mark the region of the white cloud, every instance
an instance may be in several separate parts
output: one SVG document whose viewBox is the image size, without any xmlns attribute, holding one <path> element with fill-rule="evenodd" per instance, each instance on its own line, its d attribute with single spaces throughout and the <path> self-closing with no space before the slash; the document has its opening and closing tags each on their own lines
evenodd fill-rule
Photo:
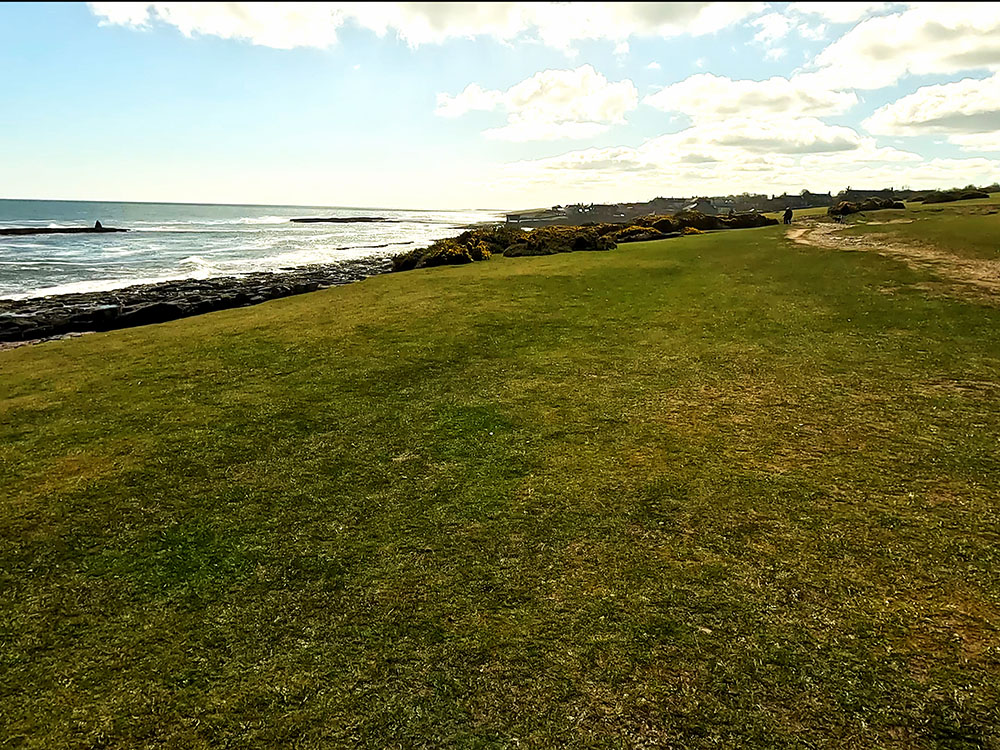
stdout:
<svg viewBox="0 0 1000 750">
<path fill-rule="evenodd" d="M 741 2 L 644 3 L 517 3 L 298 3 L 209 2 L 203 3 L 126 3 L 92 2 L 89 8 L 105 23 L 144 28 L 158 22 L 173 25 L 186 35 L 203 34 L 246 40 L 259 45 L 285 49 L 296 47 L 326 47 L 336 43 L 338 30 L 348 22 L 381 35 L 392 34 L 414 47 L 459 38 L 491 37 L 504 42 L 522 37 L 537 38 L 546 45 L 565 50 L 581 40 L 606 40 L 621 44 L 632 37 L 670 37 L 684 34 L 699 35 L 713 33 L 764 9 L 765 3 Z"/>
<path fill-rule="evenodd" d="M 930 188 L 994 181 L 997 162 L 983 158 L 926 160 L 916 154 L 892 148 L 879 148 L 872 139 L 845 128 L 830 127 L 809 118 L 788 121 L 784 129 L 747 121 L 720 122 L 654 138 L 638 147 L 591 148 L 544 159 L 518 162 L 507 166 L 502 180 L 527 192 L 544 189 L 565 196 L 564 201 L 621 200 L 623 195 L 637 199 L 659 195 L 725 194 L 746 191 L 760 192 L 797 191 L 805 187 L 814 190 L 839 190 L 847 185 L 879 187 L 904 184 Z"/>
<path fill-rule="evenodd" d="M 767 50 L 764 55 L 765 59 L 775 61 L 779 60 L 787 55 L 787 49 L 783 48 L 779 48 L 775 47 Z"/>
<path fill-rule="evenodd" d="M 963 150 L 972 151 L 1000 152 L 1000 132 L 994 132 L 959 135 L 953 135 L 948 138 L 953 143 L 960 146 Z"/>
<path fill-rule="evenodd" d="M 674 136 L 663 136 L 670 142 L 676 142 L 684 148 L 691 146 L 728 147 L 763 154 L 796 154 L 849 151 L 859 150 L 864 140 L 857 132 L 848 127 L 829 125 L 815 118 L 807 117 L 775 119 L 770 120 L 753 117 L 737 117 L 731 119 L 700 123 L 686 131 L 684 139 L 678 139 Z"/>
<path fill-rule="evenodd" d="M 693 75 L 683 81 L 666 87 L 644 99 L 644 103 L 665 111 L 680 111 L 698 120 L 725 118 L 739 115 L 765 117 L 823 116 L 841 114 L 855 105 L 858 100 L 854 93 L 823 90 L 806 79 L 774 77 L 763 81 L 735 80 L 709 73 Z"/>
<path fill-rule="evenodd" d="M 654 61 L 647 64 L 646 69 L 651 70 L 659 70 L 661 69 L 661 65 L 657 62 Z"/>
<path fill-rule="evenodd" d="M 899 13 L 869 18 L 859 23 L 817 56 L 813 66 L 818 68 L 817 79 L 827 86 L 843 89 L 876 89 L 891 85 L 907 74 L 951 74 L 968 70 L 1000 70 L 1000 3 L 920 3 Z"/>
<path fill-rule="evenodd" d="M 900 185 L 904 178 L 920 185 L 922 175 L 947 185 L 955 181 L 956 174 L 983 173 L 989 160 L 958 160 L 953 164 L 928 167 L 919 155 L 889 147 L 878 147 L 874 139 L 846 127 L 829 125 L 810 117 L 788 118 L 780 121 L 743 117 L 702 122 L 679 132 L 652 138 L 638 147 L 588 148 L 549 158 L 515 163 L 505 170 L 509 181 L 522 180 L 527 189 L 558 186 L 573 200 L 621 199 L 621 195 L 720 194 L 753 191 L 816 189 L 839 189 L 848 184 Z M 970 179 L 958 178 L 963 185 Z"/>
<path fill-rule="evenodd" d="M 521 142 L 525 141 L 588 138 L 605 131 L 612 125 L 625 123 L 624 115 L 638 105 L 638 91 L 630 79 L 611 83 L 590 65 L 584 65 L 572 70 L 547 70 L 539 72 L 504 91 L 483 89 L 476 84 L 470 84 L 463 92 L 453 97 L 447 94 L 438 94 L 436 114 L 447 117 L 456 117 L 474 110 L 492 110 L 501 108 L 507 113 L 507 125 L 484 132 L 486 136 L 493 139 Z"/>
<path fill-rule="evenodd" d="M 769 45 L 786 36 L 797 26 L 796 22 L 784 15 L 772 12 L 752 20 L 751 25 L 760 29 L 754 36 L 754 41 Z"/>
<path fill-rule="evenodd" d="M 789 5 L 788 10 L 798 14 L 819 16 L 827 22 L 841 24 L 857 22 L 874 12 L 878 12 L 898 3 L 874 2 L 796 2 Z"/>
<path fill-rule="evenodd" d="M 337 30 L 344 22 L 344 13 L 323 5 L 299 2 L 277 3 L 177 3 L 95 2 L 89 4 L 92 11 L 103 23 L 145 28 L 158 21 L 175 27 L 187 36 L 202 34 L 228 38 L 247 39 L 258 45 L 284 49 L 295 47 L 324 47 L 336 40 Z"/>
<path fill-rule="evenodd" d="M 622 147 L 583 150 L 536 162 L 550 168 L 567 169 L 623 168 L 626 172 L 653 169 L 670 169 L 678 164 L 794 164 L 801 158 L 835 155 L 842 160 L 847 152 L 854 161 L 907 161 L 920 157 L 893 149 L 878 149 L 873 138 L 862 136 L 849 127 L 828 125 L 814 118 L 792 118 L 780 121 L 770 121 L 753 118 L 733 118 L 726 120 L 701 123 L 678 132 L 667 134 L 648 140 L 637 148 Z"/>
<path fill-rule="evenodd" d="M 475 83 L 470 83 L 462 92 L 455 96 L 451 96 L 445 93 L 438 93 L 437 98 L 437 106 L 434 113 L 442 117 L 453 118 L 461 116 L 471 111 L 490 111 L 495 109 L 503 103 L 503 93 L 496 90 L 485 90 Z"/>
<path fill-rule="evenodd" d="M 913 93 L 881 107 L 863 123 L 869 132 L 887 135 L 920 135 L 936 133 L 995 136 L 1000 130 L 1000 73 L 981 80 L 968 78 L 957 82 L 921 87 Z"/>
<path fill-rule="evenodd" d="M 804 39 L 812 41 L 818 41 L 825 38 L 827 32 L 827 28 L 826 24 L 821 23 L 813 27 L 803 24 L 798 27 L 798 31 L 801 37 Z"/>
</svg>

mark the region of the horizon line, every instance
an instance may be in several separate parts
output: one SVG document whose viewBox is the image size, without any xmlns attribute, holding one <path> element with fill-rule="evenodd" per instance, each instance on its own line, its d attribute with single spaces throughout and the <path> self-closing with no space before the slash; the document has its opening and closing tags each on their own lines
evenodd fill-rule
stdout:
<svg viewBox="0 0 1000 750">
<path fill-rule="evenodd" d="M 22 198 L 0 197 L 0 201 L 43 202 L 88 203 L 113 203 L 143 205 L 211 206 L 250 207 L 303 208 L 326 208 L 360 210 L 368 210 L 372 209 L 402 211 L 427 212 L 452 211 L 489 211 L 504 212 L 510 209 L 490 208 L 476 208 L 468 207 L 443 209 L 423 208 L 404 208 L 385 206 L 353 206 L 326 204 L 241 203 L 186 201 L 150 201 L 128 200 L 78 199 L 54 198 Z"/>
</svg>

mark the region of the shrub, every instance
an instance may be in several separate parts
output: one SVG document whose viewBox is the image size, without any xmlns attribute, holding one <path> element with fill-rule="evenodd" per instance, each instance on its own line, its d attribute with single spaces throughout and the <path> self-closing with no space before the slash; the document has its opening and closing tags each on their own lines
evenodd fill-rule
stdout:
<svg viewBox="0 0 1000 750">
<path fill-rule="evenodd" d="M 857 203 L 846 201 L 842 201 L 829 207 L 827 213 L 831 216 L 844 216 L 860 212 L 861 209 Z"/>
<path fill-rule="evenodd" d="M 689 235 L 700 234 L 704 233 L 704 231 L 692 226 L 685 226 L 682 230 L 682 235 Z"/>
<path fill-rule="evenodd" d="M 762 214 L 753 212 L 754 213 L 747 213 L 735 214 L 730 217 L 718 217 L 724 228 L 736 229 L 749 228 L 754 228 L 766 226 L 777 225 L 778 220 L 766 216 Z"/>
<path fill-rule="evenodd" d="M 922 202 L 928 204 L 951 202 L 962 200 L 989 198 L 989 194 L 979 190 L 951 190 L 947 191 L 934 191 L 923 197 Z"/>
<path fill-rule="evenodd" d="M 665 234 L 676 232 L 681 228 L 674 220 L 669 217 L 652 217 L 656 220 L 650 224 L 653 228 Z"/>
<path fill-rule="evenodd" d="M 504 249 L 504 255 L 508 257 L 534 256 L 547 255 L 566 252 L 587 251 L 602 251 L 612 249 L 617 245 L 610 235 L 601 236 L 596 227 L 549 226 L 533 230 L 520 238 L 518 242 Z"/>
<path fill-rule="evenodd" d="M 872 197 L 864 200 L 859 206 L 860 211 L 866 211 L 888 209 L 905 209 L 905 205 L 902 203 L 889 198 L 876 197 Z"/>
<path fill-rule="evenodd" d="M 617 243 L 645 241 L 663 239 L 668 236 L 652 227 L 640 226 L 631 226 L 620 230 L 611 235 Z"/>
<path fill-rule="evenodd" d="M 392 271 L 401 271 L 419 268 L 455 264 L 461 264 L 488 259 L 493 253 L 502 253 L 504 249 L 528 233 L 521 229 L 496 225 L 469 230 L 456 237 L 439 240 L 433 243 L 429 247 L 417 249 L 397 256 L 393 259 Z"/>
<path fill-rule="evenodd" d="M 703 231 L 722 228 L 724 227 L 719 217 L 708 215 L 698 211 L 690 210 L 692 211 L 682 211 L 674 216 L 673 220 L 680 230 L 686 227 L 692 227 Z"/>
</svg>

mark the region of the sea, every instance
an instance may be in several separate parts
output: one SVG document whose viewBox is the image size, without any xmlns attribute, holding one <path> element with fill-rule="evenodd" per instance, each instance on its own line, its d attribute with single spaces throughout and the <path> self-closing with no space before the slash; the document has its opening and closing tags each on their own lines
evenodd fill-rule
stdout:
<svg viewBox="0 0 1000 750">
<path fill-rule="evenodd" d="M 504 220 L 501 212 L 489 210 L 409 210 L 339 207 L 12 200 L 0 200 L 0 227 L 61 227 L 102 225 L 130 229 L 125 233 L 0 236 L 0 298 L 15 299 L 120 288 L 131 285 L 189 278 L 236 276 L 256 272 L 279 272 L 297 267 L 370 257 L 395 255 L 457 233 L 470 224 Z M 292 223 L 290 219 L 307 217 L 379 217 L 390 221 L 351 223 Z"/>
</svg>

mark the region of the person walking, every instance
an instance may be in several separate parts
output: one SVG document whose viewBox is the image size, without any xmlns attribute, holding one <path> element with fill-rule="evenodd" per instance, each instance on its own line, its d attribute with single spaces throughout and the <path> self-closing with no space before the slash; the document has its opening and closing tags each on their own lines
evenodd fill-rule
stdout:
<svg viewBox="0 0 1000 750">
<path fill-rule="evenodd" d="M 792 223 L 792 218 L 793 212 L 791 207 L 786 207 L 783 217 L 783 223 L 787 225 Z"/>
</svg>

